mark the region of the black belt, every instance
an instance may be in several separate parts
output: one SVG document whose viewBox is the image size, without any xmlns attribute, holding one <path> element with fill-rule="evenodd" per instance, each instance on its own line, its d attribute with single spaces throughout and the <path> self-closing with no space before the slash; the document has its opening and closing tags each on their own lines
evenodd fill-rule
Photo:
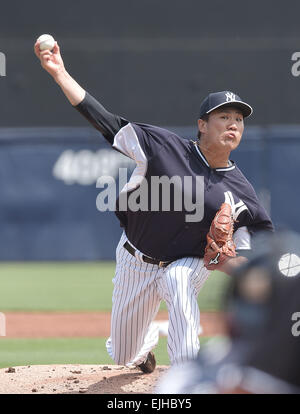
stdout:
<svg viewBox="0 0 300 414">
<path fill-rule="evenodd" d="M 157 265 L 160 267 L 165 267 L 169 265 L 172 261 L 160 261 L 156 259 L 149 257 L 145 255 L 142 255 L 142 259 L 144 262 L 152 264 Z M 123 246 L 131 255 L 135 256 L 136 249 L 135 249 L 126 241 Z"/>
</svg>

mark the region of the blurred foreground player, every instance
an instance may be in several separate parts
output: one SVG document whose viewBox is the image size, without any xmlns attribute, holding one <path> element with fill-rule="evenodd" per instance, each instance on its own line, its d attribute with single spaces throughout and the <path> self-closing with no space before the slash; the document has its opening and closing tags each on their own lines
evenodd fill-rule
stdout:
<svg viewBox="0 0 300 414">
<path fill-rule="evenodd" d="M 227 393 L 278 394 L 300 394 L 300 250 L 300 236 L 289 231 L 277 235 L 260 237 L 255 240 L 255 248 L 248 263 L 236 270 L 225 300 L 227 313 L 228 339 L 217 341 L 204 347 L 196 360 L 171 368 L 158 385 L 156 393 L 186 394 Z"/>
</svg>

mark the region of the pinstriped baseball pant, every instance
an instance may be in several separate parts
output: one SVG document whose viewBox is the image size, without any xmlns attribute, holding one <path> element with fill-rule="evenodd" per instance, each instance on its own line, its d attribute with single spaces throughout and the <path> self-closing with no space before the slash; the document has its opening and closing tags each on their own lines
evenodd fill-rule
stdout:
<svg viewBox="0 0 300 414">
<path fill-rule="evenodd" d="M 111 320 L 111 335 L 106 343 L 108 353 L 117 364 L 122 365 L 134 366 L 144 362 L 150 350 L 157 345 L 159 337 L 158 326 L 152 323 L 158 311 L 162 299 L 166 302 L 169 316 L 168 339 L 168 353 L 172 365 L 196 357 L 200 347 L 198 333 L 200 322 L 200 314 L 197 301 L 197 297 L 201 288 L 211 272 L 204 267 L 202 259 L 190 257 L 183 258 L 173 262 L 165 268 L 143 262 L 142 253 L 137 250 L 135 258 L 122 245 L 128 240 L 124 232 L 116 249 L 116 272 L 113 281 L 114 285 Z"/>
</svg>

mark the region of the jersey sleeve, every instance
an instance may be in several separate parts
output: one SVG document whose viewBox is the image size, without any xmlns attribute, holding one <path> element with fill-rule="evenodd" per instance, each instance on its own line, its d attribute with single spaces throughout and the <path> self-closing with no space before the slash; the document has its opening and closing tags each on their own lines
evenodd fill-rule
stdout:
<svg viewBox="0 0 300 414">
<path fill-rule="evenodd" d="M 147 160 L 147 162 L 157 155 L 162 148 L 166 144 L 173 134 L 169 131 L 162 128 L 150 125 L 137 123 L 128 123 L 115 135 L 112 147 L 139 163 L 140 159 Z"/>
<path fill-rule="evenodd" d="M 244 226 L 239 228 L 234 232 L 233 236 L 233 240 L 236 246 L 236 250 L 250 250 L 251 248 L 251 236 L 246 226 Z"/>
<path fill-rule="evenodd" d="M 274 232 L 274 226 L 269 215 L 261 203 L 252 184 L 247 180 L 240 170 L 236 168 L 236 174 L 235 179 L 239 186 L 239 191 L 240 193 L 236 201 L 232 200 L 228 191 L 228 201 L 234 208 L 235 229 L 246 226 L 250 236 L 254 236 L 257 232 Z"/>
<path fill-rule="evenodd" d="M 264 208 L 264 207 L 259 204 L 258 203 L 256 213 L 253 219 L 252 223 L 251 223 L 247 226 L 248 230 L 251 235 L 252 236 L 259 232 L 274 232 L 274 226 L 269 216 Z"/>
<path fill-rule="evenodd" d="M 78 104 L 75 108 L 77 110 L 91 123 L 93 127 L 100 131 L 106 140 L 112 145 L 115 136 L 121 128 L 128 124 L 127 120 L 106 110 L 96 99 L 87 92 L 82 102 Z"/>
<path fill-rule="evenodd" d="M 112 146 L 113 148 L 134 160 L 138 163 L 142 159 L 148 160 L 157 154 L 172 133 L 162 128 L 145 124 L 137 123 L 131 123 L 127 120 L 106 110 L 93 96 L 91 96 L 87 91 L 82 102 L 74 107 L 91 123 L 93 127 L 97 129 Z"/>
<path fill-rule="evenodd" d="M 247 224 L 238 228 L 234 233 L 233 238 L 234 244 L 235 242 L 237 252 L 241 255 L 247 257 L 252 248 L 252 237 L 259 233 L 263 233 L 274 232 L 274 227 L 272 222 L 270 218 L 264 208 L 259 204 L 257 204 L 257 208 L 255 216 L 247 214 L 247 211 L 244 211 L 244 215 L 248 218 L 244 221 L 242 218 L 243 222 Z M 252 219 L 248 219 L 250 215 Z"/>
</svg>

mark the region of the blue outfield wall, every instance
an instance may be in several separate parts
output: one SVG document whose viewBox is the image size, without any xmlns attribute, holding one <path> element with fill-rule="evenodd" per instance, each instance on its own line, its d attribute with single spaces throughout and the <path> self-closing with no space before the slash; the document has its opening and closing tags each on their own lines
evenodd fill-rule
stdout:
<svg viewBox="0 0 300 414">
<path fill-rule="evenodd" d="M 97 178 L 101 176 L 110 176 L 115 178 L 118 190 L 119 168 L 127 169 L 129 178 L 135 164 L 123 155 L 111 149 L 102 136 L 93 128 L 1 128 L 0 133 L 0 186 L 1 190 L 0 205 L 0 260 L 109 260 L 115 258 L 115 248 L 122 231 L 113 211 L 100 212 L 96 207 L 96 198 L 103 189 L 96 187 Z M 247 127 L 240 147 L 231 155 L 256 190 L 260 199 L 271 214 L 276 226 L 290 228 L 300 233 L 300 223 L 297 217 L 300 203 L 299 181 L 300 163 L 300 126 L 280 126 L 264 127 Z M 197 135 L 195 128 L 181 128 L 169 127 L 186 138 L 193 138 Z"/>
</svg>

